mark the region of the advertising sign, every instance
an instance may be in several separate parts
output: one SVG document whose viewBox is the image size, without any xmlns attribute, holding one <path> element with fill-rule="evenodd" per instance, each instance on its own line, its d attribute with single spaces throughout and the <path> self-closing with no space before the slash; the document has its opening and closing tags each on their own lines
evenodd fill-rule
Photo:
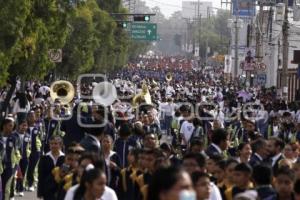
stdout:
<svg viewBox="0 0 300 200">
<path fill-rule="evenodd" d="M 233 15 L 237 15 L 241 17 L 248 17 L 255 16 L 256 13 L 255 0 L 232 0 L 233 4 Z"/>
</svg>

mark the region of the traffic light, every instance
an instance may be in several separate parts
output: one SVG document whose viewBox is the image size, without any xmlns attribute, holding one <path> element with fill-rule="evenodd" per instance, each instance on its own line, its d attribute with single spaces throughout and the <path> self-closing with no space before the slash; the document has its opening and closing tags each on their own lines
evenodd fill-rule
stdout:
<svg viewBox="0 0 300 200">
<path fill-rule="evenodd" d="M 149 22 L 150 20 L 150 15 L 137 15 L 139 16 L 134 16 L 134 21 L 140 21 Z"/>
<path fill-rule="evenodd" d="M 117 22 L 117 27 L 126 29 L 128 25 L 127 22 L 122 21 L 118 21 L 120 22 Z"/>
</svg>

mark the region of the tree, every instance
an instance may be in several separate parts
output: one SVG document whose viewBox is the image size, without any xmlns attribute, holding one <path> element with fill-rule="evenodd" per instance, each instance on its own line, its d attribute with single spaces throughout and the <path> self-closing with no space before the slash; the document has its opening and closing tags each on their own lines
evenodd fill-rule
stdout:
<svg viewBox="0 0 300 200">
<path fill-rule="evenodd" d="M 72 30 L 70 34 L 68 35 L 65 46 L 63 48 L 63 58 L 62 63 L 57 66 L 57 71 L 61 76 L 68 75 L 68 78 L 75 78 L 78 74 L 87 72 L 92 69 L 94 62 L 94 52 L 99 46 L 100 42 L 100 38 L 97 37 L 95 31 L 93 18 L 94 16 L 93 10 L 90 9 L 90 6 L 96 6 L 90 2 L 89 3 L 78 7 L 69 22 Z"/>
</svg>

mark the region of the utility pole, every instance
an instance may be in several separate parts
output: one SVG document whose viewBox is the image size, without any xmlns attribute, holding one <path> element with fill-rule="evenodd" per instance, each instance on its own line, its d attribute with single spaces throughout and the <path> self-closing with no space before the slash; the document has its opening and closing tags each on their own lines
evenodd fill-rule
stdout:
<svg viewBox="0 0 300 200">
<path fill-rule="evenodd" d="M 257 22 L 256 37 L 256 57 L 258 61 L 258 62 L 262 62 L 263 54 L 263 48 L 262 50 L 263 44 L 262 46 L 263 38 L 263 3 L 260 1 L 258 1 L 259 5 L 259 14 Z"/>
<path fill-rule="evenodd" d="M 285 11 L 283 23 L 282 28 L 282 41 L 283 51 L 282 72 L 282 85 L 283 96 L 285 100 L 288 100 L 288 80 L 287 82 L 288 76 L 288 55 L 289 51 L 288 32 L 289 25 L 288 18 L 288 0 L 285 0 Z"/>
<path fill-rule="evenodd" d="M 238 75 L 238 44 L 239 36 L 239 32 L 238 28 L 239 29 L 238 25 L 239 17 L 238 19 L 239 13 L 238 7 L 239 3 L 238 0 L 236 0 L 237 8 L 236 15 L 235 24 L 234 22 L 235 26 L 235 57 L 234 70 L 233 79 L 235 79 Z"/>
<path fill-rule="evenodd" d="M 198 41 L 198 54 L 200 60 L 201 58 L 201 43 L 200 45 L 201 41 L 201 21 L 200 6 L 200 0 L 198 0 L 198 36 L 199 34 Z"/>
</svg>

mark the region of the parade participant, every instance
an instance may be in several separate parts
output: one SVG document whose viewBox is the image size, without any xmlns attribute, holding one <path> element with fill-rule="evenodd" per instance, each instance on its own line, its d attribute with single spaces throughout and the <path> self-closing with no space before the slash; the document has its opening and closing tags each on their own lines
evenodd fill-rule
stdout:
<svg viewBox="0 0 300 200">
<path fill-rule="evenodd" d="M 78 187 L 74 192 L 74 197 L 72 198 L 66 197 L 65 200 L 80 200 L 82 199 L 97 200 L 101 199 L 106 200 L 117 200 L 117 197 L 114 191 L 106 186 L 106 177 L 104 172 L 98 169 L 93 168 L 90 164 L 84 172 L 81 178 L 80 183 Z"/>
<path fill-rule="evenodd" d="M 160 148 L 163 152 L 166 157 L 170 162 L 172 166 L 180 166 L 181 162 L 181 161 L 176 154 L 176 152 L 174 152 L 174 150 L 171 145 L 167 144 L 168 143 L 164 143 L 160 145 Z"/>
<path fill-rule="evenodd" d="M 215 166 L 213 174 L 214 174 L 214 178 L 216 179 L 215 182 L 219 189 L 222 196 L 223 199 L 223 194 L 226 189 L 225 190 L 226 186 L 225 183 L 226 173 L 225 175 L 226 163 L 228 161 L 224 160 L 220 160 L 222 161 L 217 162 Z"/>
<path fill-rule="evenodd" d="M 139 168 L 138 161 L 138 157 L 140 153 L 140 150 L 136 149 L 131 149 L 128 154 L 127 158 L 129 165 L 128 167 L 121 170 L 120 174 L 119 187 L 118 192 L 119 190 L 118 198 L 119 196 L 119 200 L 129 200 L 134 199 L 135 190 L 135 186 L 134 184 L 137 179 L 138 176 L 142 173 L 140 169 Z"/>
<path fill-rule="evenodd" d="M 294 179 L 295 179 L 293 171 L 287 168 L 282 168 L 278 169 L 275 175 L 275 179 L 274 183 L 276 192 L 276 194 L 270 197 L 266 198 L 266 200 L 293 200 L 295 199 L 293 191 L 293 187 Z"/>
<path fill-rule="evenodd" d="M 63 120 L 61 124 L 61 131 L 65 132 L 65 134 L 63 138 L 65 148 L 68 148 L 72 143 L 73 142 L 80 143 L 80 142 L 85 136 L 85 129 L 81 127 L 78 123 L 78 119 L 77 118 L 79 114 L 83 115 L 81 114 L 83 113 L 78 113 L 78 108 L 79 104 L 75 105 L 73 109 L 71 118 L 67 120 Z M 81 106 L 82 110 L 84 106 Z"/>
<path fill-rule="evenodd" d="M 82 194 L 83 196 L 85 192 L 87 187 L 85 184 L 80 186 L 84 190 L 78 190 L 79 187 L 81 183 L 83 183 L 82 180 L 83 175 L 86 171 L 87 168 L 87 170 L 91 169 L 95 169 L 100 170 L 104 177 L 101 175 L 105 182 L 104 185 L 106 184 L 106 177 L 104 171 L 105 167 L 104 160 L 100 159 L 99 155 L 98 155 L 94 153 L 84 153 L 79 160 L 79 163 L 77 171 L 77 175 L 78 181 L 80 184 L 77 184 L 70 188 L 67 192 L 66 197 L 65 195 L 65 200 L 79 200 L 84 197 L 81 196 Z M 102 198 L 95 199 L 91 199 L 94 200 L 117 200 L 116 194 L 112 189 L 107 186 L 105 186 L 104 191 L 101 197 Z M 79 195 L 82 197 L 74 198 L 77 191 L 81 191 Z M 94 187 L 89 186 L 90 188 L 88 189 L 92 189 Z M 93 179 L 96 178 L 100 178 L 94 176 Z M 98 185 L 100 188 L 100 181 Z"/>
<path fill-rule="evenodd" d="M 20 159 L 19 144 L 18 138 L 13 134 L 13 130 L 15 125 L 14 119 L 12 118 L 5 118 L 3 122 L 2 121 L 1 132 L 1 142 L 4 148 L 2 158 L 3 171 L 1 175 L 2 187 L 2 198 L 3 200 L 7 200 L 11 197 L 13 197 L 12 190 L 12 184 L 16 170 L 16 166 L 18 165 Z"/>
<path fill-rule="evenodd" d="M 252 151 L 250 143 L 240 143 L 237 149 L 238 153 L 238 157 L 239 156 L 237 159 L 239 163 L 249 163 L 252 153 Z"/>
<path fill-rule="evenodd" d="M 29 157 L 28 170 L 27 168 L 26 178 L 29 192 L 30 191 L 34 191 L 34 186 L 36 181 L 34 176 L 36 167 L 40 157 L 42 143 L 40 137 L 38 127 L 36 127 L 36 119 L 35 114 L 32 110 L 31 112 L 29 112 L 27 117 L 28 129 L 28 133 L 30 134 L 31 142 L 31 152 Z"/>
<path fill-rule="evenodd" d="M 190 153 L 188 154 L 184 155 L 183 160 L 182 166 L 184 170 L 185 170 L 191 175 L 195 172 L 202 172 L 206 173 L 207 170 L 205 166 L 206 166 L 206 161 L 205 156 L 199 153 L 198 154 Z M 218 188 L 215 184 L 211 182 L 212 191 L 210 196 L 209 199 L 210 200 L 221 200 L 222 198 L 220 192 Z"/>
<path fill-rule="evenodd" d="M 48 153 L 50 149 L 49 148 L 49 140 L 52 136 L 52 135 L 56 134 L 61 130 L 57 130 L 61 127 L 58 126 L 58 121 L 54 119 L 53 118 L 53 114 L 51 110 L 51 107 L 50 107 L 46 109 L 46 115 L 43 121 L 44 121 L 45 129 L 45 137 L 43 141 L 43 150 L 44 154 Z"/>
<path fill-rule="evenodd" d="M 224 151 L 228 149 L 229 141 L 229 136 L 225 130 L 223 129 L 216 129 L 215 131 L 214 129 L 211 140 L 212 142 L 208 147 L 206 151 L 206 153 L 208 156 L 219 155 L 224 155 L 225 152 Z"/>
<path fill-rule="evenodd" d="M 66 193 L 72 186 L 77 184 L 77 173 L 78 163 L 81 155 L 83 154 L 84 150 L 79 144 L 75 143 L 71 145 L 70 145 L 66 152 L 64 163 L 60 166 L 55 167 L 51 172 L 52 174 L 52 179 L 49 180 L 49 184 L 51 184 L 50 180 L 55 182 L 51 182 L 57 185 L 57 188 L 55 192 L 55 199 L 58 200 L 63 200 L 66 194 Z"/>
<path fill-rule="evenodd" d="M 147 133 L 149 134 L 144 135 L 143 142 L 143 148 L 146 149 L 153 149 L 157 148 L 158 144 L 158 139 L 156 134 L 152 133 Z"/>
<path fill-rule="evenodd" d="M 282 150 L 283 150 L 285 145 L 283 141 L 281 139 L 274 137 L 273 137 L 269 139 L 267 149 L 268 147 L 268 152 L 271 159 L 271 163 L 273 170 L 273 171 L 276 175 L 276 172 L 278 169 L 279 162 L 282 158 L 283 160 Z"/>
<path fill-rule="evenodd" d="M 28 128 L 28 125 L 26 120 L 22 120 L 24 121 L 19 121 L 18 129 L 17 131 L 17 135 L 19 138 L 20 143 L 19 148 L 19 152 L 20 150 L 21 157 L 18 168 L 16 183 L 16 189 L 17 195 L 21 197 L 24 196 L 24 181 L 28 165 L 30 152 L 31 152 L 31 139 L 29 133 L 27 132 Z"/>
<path fill-rule="evenodd" d="M 261 164 L 257 165 L 253 168 L 253 173 L 252 177 L 254 182 L 255 190 L 257 191 L 259 199 L 265 199 L 276 194 L 275 190 L 272 187 L 272 170 L 270 166 L 264 165 L 259 165 Z"/>
<path fill-rule="evenodd" d="M 238 163 L 235 159 L 230 159 L 225 161 L 225 167 L 224 165 L 224 161 L 221 161 L 217 163 L 217 167 L 215 172 L 217 180 L 218 180 L 218 187 L 220 191 L 222 198 L 222 199 L 226 199 L 225 195 L 225 191 L 229 188 L 233 187 L 234 183 L 234 170 Z M 222 176 L 222 171 L 224 168 L 224 176 L 222 181 L 220 183 L 219 180 L 219 176 Z"/>
<path fill-rule="evenodd" d="M 211 187 L 209 175 L 205 173 L 201 172 L 196 172 L 192 174 L 192 178 L 194 189 L 196 192 L 197 200 L 208 200 L 210 196 L 211 192 Z"/>
<path fill-rule="evenodd" d="M 120 126 L 119 133 L 119 138 L 115 141 L 114 146 L 114 151 L 116 152 L 120 159 L 120 166 L 121 168 L 125 168 L 129 166 L 128 165 L 127 156 L 130 149 L 135 148 L 138 146 L 137 142 L 131 136 L 132 131 L 131 127 L 128 123 L 124 123 Z"/>
<path fill-rule="evenodd" d="M 104 135 L 101 140 L 102 154 L 106 164 L 106 169 L 107 185 L 113 189 L 116 190 L 117 188 L 117 183 L 119 179 L 120 167 L 120 161 L 119 157 L 116 152 L 112 151 L 113 144 L 113 140 L 111 136 L 109 135 Z"/>
<path fill-rule="evenodd" d="M 299 147 L 298 143 L 294 142 L 292 142 L 285 144 L 285 145 L 283 153 L 283 156 L 288 159 L 289 159 L 294 163 L 296 162 L 299 156 Z"/>
<path fill-rule="evenodd" d="M 192 187 L 192 183 L 191 179 L 187 173 L 177 168 L 171 167 L 167 168 L 164 168 L 157 170 L 153 177 L 154 177 L 149 186 L 148 197 L 148 199 L 155 200 L 178 200 L 183 199 L 183 196 L 186 195 L 190 198 L 187 199 L 195 200 L 195 194 Z"/>
<path fill-rule="evenodd" d="M 253 153 L 250 159 L 249 164 L 253 167 L 260 164 L 264 162 L 264 161 L 268 156 L 267 143 L 268 145 L 267 141 L 262 138 L 260 138 L 252 143 L 252 147 L 254 154 Z"/>
<path fill-rule="evenodd" d="M 13 114 L 17 115 L 17 122 L 18 124 L 21 120 L 22 121 L 27 118 L 27 114 L 30 110 L 30 104 L 27 98 L 25 93 L 17 93 L 16 96 L 17 99 L 15 103 L 14 104 L 13 110 Z"/>
<path fill-rule="evenodd" d="M 139 175 L 136 181 L 138 185 L 139 190 L 137 193 L 137 199 L 140 199 L 147 200 L 147 195 L 148 187 L 152 179 L 156 168 L 155 167 L 155 163 L 158 158 L 163 157 L 163 153 L 158 149 L 149 149 L 144 152 L 145 160 L 145 166 L 146 170 L 142 173 L 144 174 Z"/>
<path fill-rule="evenodd" d="M 101 127 L 97 128 L 89 128 L 86 130 L 87 132 L 84 138 L 80 141 L 80 145 L 87 151 L 91 151 L 96 153 L 99 154 L 100 154 L 101 150 L 101 144 L 100 142 L 102 137 L 104 133 L 104 127 Z"/>
<path fill-rule="evenodd" d="M 250 165 L 243 163 L 239 163 L 234 169 L 234 186 L 226 190 L 225 193 L 226 200 L 229 200 L 234 199 L 235 196 L 240 193 L 244 192 L 249 189 L 251 188 L 251 181 L 252 169 Z"/>
<path fill-rule="evenodd" d="M 201 153 L 206 156 L 205 152 L 205 148 L 204 143 L 202 140 L 198 139 L 194 139 L 190 142 L 189 151 L 189 152 L 194 153 Z"/>
<path fill-rule="evenodd" d="M 49 141 L 50 148 L 50 152 L 43 156 L 41 158 L 38 165 L 38 185 L 37 190 L 38 190 L 37 194 L 39 198 L 42 198 L 46 200 L 51 200 L 55 199 L 55 193 L 57 189 L 57 184 L 51 184 L 53 181 L 52 171 L 55 167 L 59 167 L 64 163 L 65 155 L 61 150 L 62 150 L 63 141 L 61 137 L 57 136 L 52 136 Z"/>
<path fill-rule="evenodd" d="M 217 183 L 216 178 L 214 175 L 216 166 L 218 162 L 222 161 L 223 160 L 223 156 L 221 155 L 215 154 L 217 155 L 213 155 L 207 158 L 206 162 L 206 166 L 207 172 L 210 176 L 212 182 Z"/>
<path fill-rule="evenodd" d="M 296 179 L 300 179 L 300 160 L 296 161 L 298 162 L 293 163 L 293 167 L 292 168 L 295 174 Z"/>
</svg>

